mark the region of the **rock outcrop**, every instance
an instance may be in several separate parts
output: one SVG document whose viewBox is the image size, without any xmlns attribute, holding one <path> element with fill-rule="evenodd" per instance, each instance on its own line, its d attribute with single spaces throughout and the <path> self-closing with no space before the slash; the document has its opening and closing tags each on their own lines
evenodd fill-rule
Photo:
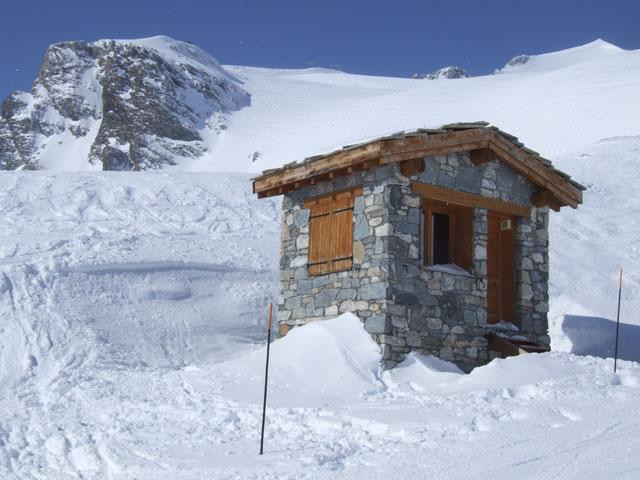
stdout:
<svg viewBox="0 0 640 480">
<path fill-rule="evenodd" d="M 241 87 L 239 82 L 219 65 L 217 61 L 196 46 L 163 36 L 139 40 L 105 40 L 89 43 L 79 41 L 54 44 L 47 49 L 38 77 L 29 93 L 17 91 L 4 100 L 0 114 L 0 169 L 36 169 L 68 165 L 68 160 L 59 157 L 74 155 L 72 169 L 136 170 L 158 168 L 203 155 L 215 141 L 215 136 L 226 128 L 225 121 L 230 112 L 250 104 L 250 96 Z"/>
<path fill-rule="evenodd" d="M 446 66 L 448 67 L 441 68 L 431 73 L 423 74 L 415 73 L 411 78 L 418 79 L 427 79 L 431 80 L 440 79 L 454 79 L 465 78 L 469 77 L 468 73 L 462 68 L 457 66 Z"/>
</svg>

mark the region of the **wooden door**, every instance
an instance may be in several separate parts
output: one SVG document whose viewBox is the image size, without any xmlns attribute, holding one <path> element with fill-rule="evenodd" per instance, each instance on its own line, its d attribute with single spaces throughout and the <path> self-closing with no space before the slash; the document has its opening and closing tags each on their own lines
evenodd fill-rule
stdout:
<svg viewBox="0 0 640 480">
<path fill-rule="evenodd" d="M 515 314 L 515 219 L 497 214 L 489 213 L 488 218 L 487 277 L 488 282 L 487 291 L 487 323 L 496 323 L 502 321 L 513 322 Z"/>
</svg>

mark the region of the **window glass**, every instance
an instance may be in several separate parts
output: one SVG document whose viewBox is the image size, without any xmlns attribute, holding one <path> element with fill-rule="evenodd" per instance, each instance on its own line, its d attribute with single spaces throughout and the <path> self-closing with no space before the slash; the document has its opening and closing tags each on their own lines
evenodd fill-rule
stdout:
<svg viewBox="0 0 640 480">
<path fill-rule="evenodd" d="M 433 261 L 433 265 L 442 264 L 446 264 L 450 263 L 450 216 L 447 214 L 433 212 L 432 218 L 433 244 L 432 243 Z"/>
</svg>

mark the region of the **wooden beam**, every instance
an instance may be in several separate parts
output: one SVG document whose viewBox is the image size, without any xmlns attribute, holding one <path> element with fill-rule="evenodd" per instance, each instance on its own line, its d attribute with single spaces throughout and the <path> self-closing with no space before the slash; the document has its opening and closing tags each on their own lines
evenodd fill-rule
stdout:
<svg viewBox="0 0 640 480">
<path fill-rule="evenodd" d="M 254 192 L 257 193 L 268 191 L 275 187 L 299 181 L 317 175 L 321 173 L 328 172 L 347 167 L 360 162 L 371 160 L 375 160 L 380 158 L 380 141 L 376 141 L 350 149 L 337 152 L 307 163 L 297 164 L 288 168 L 279 169 L 275 172 L 259 177 L 254 180 Z"/>
<path fill-rule="evenodd" d="M 483 141 L 477 142 L 463 143 L 458 145 L 452 146 L 431 147 L 407 152 L 402 152 L 394 154 L 390 154 L 383 156 L 383 163 L 386 164 L 395 163 L 419 157 L 423 158 L 428 156 L 443 155 L 454 153 L 464 152 L 485 147 L 487 143 Z"/>
<path fill-rule="evenodd" d="M 424 183 L 418 182 L 411 182 L 411 190 L 422 197 L 456 205 L 484 208 L 513 216 L 530 217 L 530 207 L 519 205 L 501 200 L 468 193 L 456 190 L 439 187 Z"/>
<path fill-rule="evenodd" d="M 401 172 L 404 176 L 408 177 L 419 174 L 425 170 L 425 163 L 424 158 L 415 158 L 413 159 L 404 161 L 400 163 L 400 168 Z"/>
<path fill-rule="evenodd" d="M 487 335 L 489 346 L 488 344 L 489 350 L 497 351 L 501 354 L 503 358 L 511 356 L 516 356 L 527 352 L 503 338 L 493 333 L 486 334 Z"/>
<path fill-rule="evenodd" d="M 550 190 L 562 203 L 570 206 L 576 209 L 578 204 L 582 203 L 582 191 L 560 176 L 549 169 L 531 155 L 496 132 L 493 132 L 490 144 L 490 148 L 507 164 L 512 167 L 515 171 L 521 174 L 540 187 Z"/>
<path fill-rule="evenodd" d="M 357 171 L 361 171 L 370 169 L 380 165 L 380 158 L 370 160 L 366 160 L 347 167 L 321 172 L 314 175 L 292 183 L 288 183 L 261 191 L 257 191 L 256 185 L 254 181 L 254 192 L 256 192 L 259 199 L 285 194 L 293 190 L 301 188 L 308 185 L 313 185 L 320 182 L 329 181 L 336 177 L 345 176 Z"/>
<path fill-rule="evenodd" d="M 397 161 L 392 159 L 402 157 L 407 154 L 414 154 L 413 158 L 420 156 L 435 155 L 440 153 L 428 153 L 431 152 L 438 152 L 449 153 L 453 151 L 457 151 L 472 150 L 473 148 L 463 148 L 462 146 L 467 144 L 472 145 L 480 145 L 474 148 L 480 148 L 487 146 L 488 140 L 488 136 L 487 129 L 480 128 L 460 131 L 454 131 L 433 135 L 424 134 L 407 137 L 394 138 L 386 139 L 381 141 L 380 153 L 384 158 L 386 163 L 391 163 L 386 160 Z"/>
<path fill-rule="evenodd" d="M 555 209 L 565 205 L 575 208 L 582 202 L 582 191 L 566 179 L 543 164 L 539 159 L 492 128 L 475 128 L 466 130 L 452 131 L 435 134 L 420 134 L 382 139 L 325 155 L 312 158 L 302 163 L 268 172 L 253 181 L 253 190 L 261 198 L 285 193 L 294 188 L 298 188 L 383 164 L 406 162 L 400 167 L 409 173 L 424 164 L 423 157 L 460 152 L 469 152 L 471 161 L 478 166 L 496 157 L 542 190 L 548 190 L 555 199 L 555 202 L 548 201 L 549 206 Z"/>
<path fill-rule="evenodd" d="M 470 160 L 473 165 L 478 166 L 487 163 L 491 161 L 496 157 L 494 153 L 488 148 L 479 148 L 481 149 L 471 150 L 470 153 Z"/>
<path fill-rule="evenodd" d="M 556 211 L 560 211 L 561 204 L 552 192 L 548 190 L 540 190 L 533 193 L 531 197 L 531 204 L 536 207 L 544 206 L 548 206 Z"/>
</svg>

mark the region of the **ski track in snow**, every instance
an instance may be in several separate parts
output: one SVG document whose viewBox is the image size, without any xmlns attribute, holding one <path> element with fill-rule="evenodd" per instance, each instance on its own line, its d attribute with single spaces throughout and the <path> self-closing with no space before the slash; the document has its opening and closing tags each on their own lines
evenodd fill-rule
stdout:
<svg viewBox="0 0 640 480">
<path fill-rule="evenodd" d="M 597 43 L 584 48 L 532 58 L 531 63 L 497 76 L 448 81 L 386 79 L 315 70 L 299 71 L 229 67 L 252 95 L 252 107 L 235 112 L 212 157 L 181 166 L 186 169 L 257 170 L 374 135 L 453 121 L 487 119 L 515 134 L 588 187 L 582 207 L 551 214 L 550 327 L 554 352 L 496 361 L 465 376 L 446 363 L 414 355 L 392 372 L 378 371 L 378 350 L 356 320 L 347 316 L 298 329 L 273 344 L 265 456 L 257 456 L 264 355 L 264 307 L 276 294 L 280 225 L 280 199 L 255 200 L 248 174 L 163 172 L 0 172 L 0 479 L 171 479 L 242 478 L 255 479 L 356 478 L 513 479 L 637 479 L 640 475 L 640 350 L 640 235 L 640 203 L 635 192 L 640 181 L 640 99 L 638 54 Z M 620 372 L 611 374 L 618 265 L 625 266 Z M 255 150 L 261 153 L 255 164 L 244 160 Z"/>
<path fill-rule="evenodd" d="M 388 475 L 424 478 L 602 478 L 602 472 L 634 479 L 640 465 L 630 453 L 639 447 L 640 366 L 623 361 L 620 377 L 611 378 L 611 360 L 560 353 L 527 356 L 492 364 L 462 378 L 452 367 L 425 365 L 419 359 L 396 372 L 378 372 L 376 348 L 356 322 L 356 327 L 293 332 L 273 347 L 265 457 L 257 457 L 264 350 L 254 350 L 264 342 L 263 308 L 275 290 L 279 228 L 279 200 L 254 200 L 247 175 L 136 173 L 127 174 L 14 172 L 0 174 L 2 215 L 6 227 L 0 242 L 0 341 L 2 389 L 0 396 L 0 477 L 9 479 L 134 478 L 366 478 Z M 557 275 L 555 281 L 569 312 L 590 302 L 595 314 L 599 305 L 566 275 Z M 553 227 L 559 243 L 575 237 L 574 215 L 585 210 L 585 223 L 594 215 L 590 199 L 578 212 L 562 212 Z M 612 162 L 621 163 L 635 142 L 627 138 L 611 151 Z M 574 255 L 555 255 L 556 269 L 570 268 Z M 553 343 L 567 341 L 560 328 Z M 618 199 L 610 195 L 611 216 Z M 203 215 L 191 210 L 196 201 Z M 600 296 L 613 295 L 604 287 Z"/>
</svg>

